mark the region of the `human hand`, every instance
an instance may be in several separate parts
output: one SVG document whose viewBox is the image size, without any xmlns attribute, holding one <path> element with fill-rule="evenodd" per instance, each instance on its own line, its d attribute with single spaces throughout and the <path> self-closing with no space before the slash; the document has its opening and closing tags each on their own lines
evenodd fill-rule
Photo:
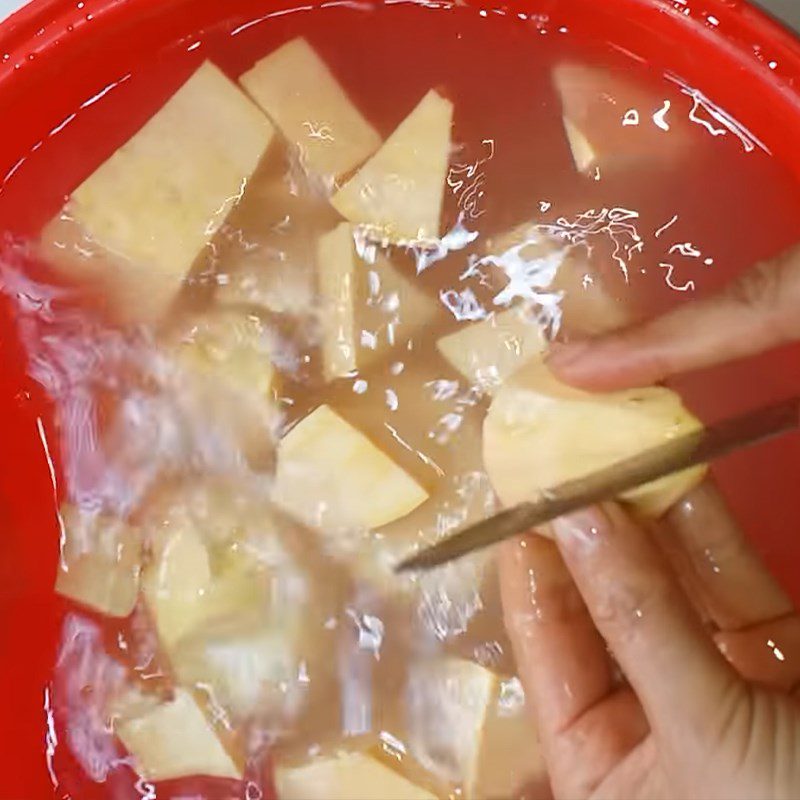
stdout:
<svg viewBox="0 0 800 800">
<path fill-rule="evenodd" d="M 592 340 L 553 347 L 548 362 L 551 368 L 565 382 L 593 389 L 604 390 L 619 389 L 653 384 L 674 375 L 757 354 L 786 343 L 800 340 L 800 245 L 774 259 L 757 265 L 746 272 L 717 295 L 687 304 L 649 322 Z"/>
<path fill-rule="evenodd" d="M 536 714 L 554 796 L 568 800 L 591 798 L 704 800 L 708 798 L 755 800 L 800 798 L 800 617 L 749 546 L 716 492 L 708 483 L 698 488 L 669 514 L 669 530 L 647 531 L 613 503 L 554 523 L 555 542 L 535 535 L 505 544 L 501 556 L 501 578 L 506 625 L 514 647 L 522 681 Z"/>
</svg>

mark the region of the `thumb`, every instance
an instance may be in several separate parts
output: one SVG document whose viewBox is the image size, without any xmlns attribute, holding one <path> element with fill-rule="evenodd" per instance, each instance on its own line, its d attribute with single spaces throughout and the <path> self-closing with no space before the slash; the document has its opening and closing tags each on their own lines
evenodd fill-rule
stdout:
<svg viewBox="0 0 800 800">
<path fill-rule="evenodd" d="M 653 384 L 673 375 L 699 369 L 757 354 L 782 344 L 800 340 L 800 245 L 774 259 L 757 265 L 746 272 L 717 295 L 685 305 L 650 322 L 590 341 L 554 347 L 547 363 L 563 381 L 588 388 L 607 390 Z"/>
</svg>

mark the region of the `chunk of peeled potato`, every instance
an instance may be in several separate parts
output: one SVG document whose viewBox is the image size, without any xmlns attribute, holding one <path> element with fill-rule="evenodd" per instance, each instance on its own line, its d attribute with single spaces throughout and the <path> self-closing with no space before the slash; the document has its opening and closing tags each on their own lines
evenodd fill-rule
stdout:
<svg viewBox="0 0 800 800">
<path fill-rule="evenodd" d="M 494 261 L 491 280 L 502 290 L 514 279 L 527 272 L 535 275 L 535 265 L 539 262 L 544 273 L 552 269 L 552 278 L 542 280 L 535 288 L 539 291 L 561 296 L 556 304 L 560 330 L 569 335 L 594 336 L 626 326 L 634 320 L 634 311 L 629 295 L 630 289 L 624 275 L 615 267 L 612 258 L 607 264 L 591 258 L 586 248 L 579 246 L 569 246 L 542 232 L 535 223 L 525 223 L 507 232 L 488 239 L 486 249 Z M 553 266 L 548 262 L 551 258 L 557 259 Z"/>
<path fill-rule="evenodd" d="M 394 347 L 406 341 L 416 332 L 431 322 L 437 313 L 437 304 L 398 270 L 382 255 L 378 255 L 372 264 L 360 260 L 356 252 L 353 227 L 348 223 L 343 223 L 319 239 L 317 259 L 318 283 L 321 307 L 323 372 L 326 382 L 346 376 L 357 370 L 363 371 L 370 368 Z"/>
<path fill-rule="evenodd" d="M 539 498 L 544 491 L 570 480 L 577 479 L 700 428 L 701 424 L 683 405 L 679 396 L 666 388 L 655 387 L 604 394 L 594 394 L 561 384 L 542 361 L 531 363 L 513 377 L 496 395 L 484 423 L 484 464 L 494 487 L 503 503 L 508 506 Z M 701 480 L 706 468 L 701 466 L 662 479 L 622 495 L 621 499 L 645 516 L 658 517 Z"/>
<path fill-rule="evenodd" d="M 592 66 L 566 62 L 558 65 L 553 72 L 553 83 L 561 99 L 564 129 L 577 171 L 591 175 L 600 170 L 627 168 L 665 163 L 686 148 L 688 140 L 686 119 L 673 111 L 670 115 L 670 104 L 658 96 L 657 92 L 626 75 Z"/>
<path fill-rule="evenodd" d="M 281 800 L 386 800 L 436 800 L 436 796 L 415 784 L 368 754 L 355 752 L 319 759 L 300 766 L 277 766 L 275 773 L 276 789 Z"/>
<path fill-rule="evenodd" d="M 62 214 L 42 233 L 44 251 L 54 267 L 73 280 L 97 282 L 110 293 L 116 312 L 128 320 L 149 322 L 161 318 L 177 294 L 192 265 L 233 208 L 274 135 L 272 125 L 250 99 L 215 66 L 205 62 L 129 142 L 121 147 L 73 192 Z"/>
<path fill-rule="evenodd" d="M 367 159 L 381 144 L 380 135 L 363 116 L 322 59 L 304 38 L 295 38 L 271 53 L 240 78 L 240 82 L 255 101 L 275 123 L 286 138 L 300 149 L 302 162 L 312 173 L 338 178 L 350 172 Z"/>
<path fill-rule="evenodd" d="M 485 719 L 480 752 L 472 796 L 481 799 L 520 797 L 524 787 L 528 788 L 537 783 L 547 786 L 547 774 L 534 717 L 534 710 L 526 707 L 524 692 L 517 678 L 498 678 L 497 686 Z"/>
<path fill-rule="evenodd" d="M 453 104 L 432 89 L 386 141 L 381 148 L 332 198 L 331 203 L 341 215 L 354 224 L 363 226 L 377 238 L 393 242 L 431 240 L 439 237 L 444 193 L 450 152 Z"/>
<path fill-rule="evenodd" d="M 486 722 L 497 687 L 498 679 L 494 673 L 473 662 L 458 658 L 449 657 L 427 660 L 413 664 L 410 672 L 406 698 L 409 750 L 422 766 L 444 781 L 461 786 L 463 796 L 473 798 L 476 784 Z"/>
<path fill-rule="evenodd" d="M 363 434 L 323 404 L 295 426 L 279 443 L 273 498 L 278 505 L 300 521 L 314 528 L 376 528 L 407 515 L 428 498 L 427 492 Z"/>
<path fill-rule="evenodd" d="M 118 518 L 85 510 L 65 503 L 60 510 L 64 538 L 56 583 L 56 592 L 111 617 L 126 617 L 131 614 L 135 606 L 139 589 L 142 548 L 141 532 Z"/>
<path fill-rule="evenodd" d="M 115 732 L 132 756 L 136 770 L 145 780 L 162 781 L 197 775 L 241 780 L 242 774 L 190 692 L 177 688 L 173 701 L 155 706 L 138 716 L 116 720 Z"/>
<path fill-rule="evenodd" d="M 300 663 L 296 641 L 300 623 L 290 617 L 269 620 L 257 613 L 245 611 L 212 620 L 181 640 L 170 654 L 170 662 L 181 685 L 203 687 L 212 693 L 214 701 L 223 707 L 237 720 L 260 714 L 268 713 L 273 722 L 296 705 L 297 699 L 289 692 L 296 679 Z"/>
<path fill-rule="evenodd" d="M 437 340 L 437 348 L 441 354 L 451 365 L 474 385 L 490 393 L 497 389 L 512 374 L 529 360 L 542 352 L 546 344 L 543 333 L 538 322 L 529 315 L 523 306 L 492 314 L 486 319 L 463 327 L 454 333 Z"/>
<path fill-rule="evenodd" d="M 221 382 L 239 391 L 267 398 L 273 381 L 274 371 L 271 359 L 274 347 L 269 331 L 258 317 L 237 310 L 221 309 L 191 316 L 172 336 L 173 352 L 184 365 L 207 378 Z"/>
</svg>

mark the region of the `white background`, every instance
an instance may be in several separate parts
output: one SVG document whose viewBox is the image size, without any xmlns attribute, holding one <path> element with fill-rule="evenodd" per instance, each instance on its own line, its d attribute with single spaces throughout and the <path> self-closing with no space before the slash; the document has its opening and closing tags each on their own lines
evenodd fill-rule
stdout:
<svg viewBox="0 0 800 800">
<path fill-rule="evenodd" d="M 791 23 L 800 29 L 800 0 L 758 0 L 760 4 Z M 24 5 L 24 0 L 0 0 L 0 20 L 14 10 Z"/>
</svg>

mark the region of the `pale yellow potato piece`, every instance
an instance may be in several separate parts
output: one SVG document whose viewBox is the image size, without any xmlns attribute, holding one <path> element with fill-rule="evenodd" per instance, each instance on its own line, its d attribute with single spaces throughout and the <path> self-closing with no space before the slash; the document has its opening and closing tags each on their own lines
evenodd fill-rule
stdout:
<svg viewBox="0 0 800 800">
<path fill-rule="evenodd" d="M 477 780 L 485 726 L 497 691 L 498 679 L 496 674 L 473 662 L 457 658 L 447 657 L 413 664 L 410 672 L 407 699 L 407 708 L 410 752 L 423 766 L 441 779 L 461 786 L 464 797 L 473 797 Z"/>
<path fill-rule="evenodd" d="M 546 769 L 532 710 L 525 708 L 525 697 L 518 679 L 498 679 L 496 692 L 487 714 L 482 734 L 476 781 L 471 796 L 480 800 L 493 800 L 497 798 L 514 798 L 520 796 L 522 788 L 538 780 L 545 785 L 547 780 Z"/>
<path fill-rule="evenodd" d="M 565 132 L 570 148 L 576 168 L 580 172 L 590 172 L 592 168 L 597 162 L 597 154 L 589 141 L 583 133 L 566 115 L 562 120 Z"/>
<path fill-rule="evenodd" d="M 99 281 L 111 293 L 119 313 L 131 320 L 153 321 L 163 315 L 179 290 L 192 265 L 243 193 L 244 187 L 272 139 L 274 127 L 242 91 L 212 64 L 204 63 L 147 124 L 73 192 L 64 213 L 42 237 L 46 252 L 57 255 L 53 264 L 75 279 Z"/>
<path fill-rule="evenodd" d="M 257 613 L 242 612 L 222 617 L 200 626 L 190 635 L 182 639 L 170 654 L 170 662 L 179 681 L 186 686 L 198 686 L 211 693 L 213 700 L 239 720 L 260 712 L 268 712 L 273 720 L 297 699 L 289 696 L 289 688 L 296 679 L 299 663 L 297 636 L 302 621 L 288 617 L 270 620 Z M 262 597 L 254 590 L 252 604 L 255 610 Z"/>
<path fill-rule="evenodd" d="M 316 528 L 374 528 L 387 524 L 408 514 L 427 499 L 428 493 L 363 434 L 344 420 L 329 407 L 324 405 L 319 407 L 294 427 L 279 443 L 273 499 L 278 505 L 302 522 Z"/>
<path fill-rule="evenodd" d="M 140 716 L 117 721 L 116 733 L 133 757 L 137 772 L 146 780 L 161 781 L 196 775 L 236 779 L 241 779 L 242 773 L 228 753 L 192 695 L 185 690 L 176 689 L 174 700 L 155 707 Z"/>
<path fill-rule="evenodd" d="M 527 312 L 523 306 L 491 314 L 487 319 L 469 325 L 437 341 L 437 348 L 443 357 L 458 371 L 473 384 L 491 393 L 524 364 L 545 349 L 546 343 L 539 325 Z"/>
<path fill-rule="evenodd" d="M 542 492 L 570 480 L 577 479 L 700 428 L 701 424 L 683 405 L 679 396 L 666 388 L 655 387 L 604 394 L 593 394 L 561 384 L 541 361 L 536 361 L 523 368 L 496 395 L 484 423 L 484 464 L 494 487 L 505 506 L 539 498 Z M 621 499 L 646 516 L 658 517 L 701 480 L 707 468 L 701 466 L 663 479 L 623 495 Z"/>
<path fill-rule="evenodd" d="M 145 597 L 155 621 L 159 638 L 166 649 L 170 648 L 188 631 L 207 617 L 208 595 L 212 586 L 211 564 L 208 549 L 198 534 L 191 527 L 159 530 L 153 543 L 154 555 L 143 576 L 143 588 Z"/>
<path fill-rule="evenodd" d="M 364 226 L 377 238 L 395 242 L 429 240 L 439 238 L 445 185 L 450 153 L 453 104 L 431 90 L 387 140 L 382 147 L 332 198 L 332 204 L 345 218 L 355 224 Z"/>
<path fill-rule="evenodd" d="M 173 336 L 173 351 L 183 364 L 210 379 L 222 381 L 234 389 L 266 398 L 272 386 L 274 375 L 272 360 L 273 342 L 267 329 L 258 317 L 239 311 L 222 309 L 192 316 Z"/>
<path fill-rule="evenodd" d="M 303 163 L 312 173 L 338 178 L 350 172 L 366 160 L 381 145 L 381 137 L 355 106 L 323 60 L 304 38 L 295 38 L 260 61 L 240 78 L 240 83 L 277 126 L 288 140 L 300 148 Z"/>
<path fill-rule="evenodd" d="M 491 238 L 487 244 L 487 251 L 498 258 L 502 265 L 493 271 L 493 277 L 500 287 L 509 280 L 502 267 L 503 256 L 511 251 L 524 261 L 543 260 L 559 252 L 563 254 L 552 281 L 540 291 L 563 294 L 559 304 L 561 316 L 561 330 L 568 335 L 594 336 L 624 327 L 633 321 L 634 315 L 629 286 L 616 266 L 600 265 L 590 258 L 583 247 L 570 248 L 540 232 L 535 224 L 525 223 L 508 232 Z"/>
<path fill-rule="evenodd" d="M 275 773 L 275 780 L 278 796 L 284 800 L 436 800 L 436 796 L 411 782 L 401 775 L 369 755 L 361 753 L 350 753 L 319 759 L 298 767 L 277 766 Z"/>
<path fill-rule="evenodd" d="M 209 551 L 195 530 L 187 528 L 168 533 L 160 547 L 156 546 L 156 562 L 146 571 L 143 581 L 145 596 L 155 619 L 157 631 L 163 647 L 170 655 L 183 639 L 205 629 L 214 621 L 251 612 L 267 600 L 267 584 L 249 566 L 229 559 L 211 558 Z"/>
<path fill-rule="evenodd" d="M 553 71 L 553 83 L 562 103 L 564 129 L 577 171 L 594 177 L 597 171 L 631 169 L 672 163 L 691 145 L 688 116 L 679 114 L 666 105 L 664 95 L 624 73 L 582 64 L 566 62 L 558 65 Z"/>
<path fill-rule="evenodd" d="M 60 509 L 64 537 L 55 590 L 62 595 L 112 617 L 126 617 L 132 613 L 136 603 L 139 587 L 142 552 L 141 532 L 118 518 L 107 515 L 90 512 L 66 503 Z"/>
<path fill-rule="evenodd" d="M 390 350 L 411 338 L 414 333 L 432 322 L 438 311 L 437 304 L 380 254 L 372 264 L 359 260 L 355 249 L 353 229 L 349 223 L 342 223 L 320 239 L 318 249 L 318 282 L 321 306 L 323 371 L 326 381 L 346 376 L 357 370 L 364 371 L 385 357 Z"/>
<path fill-rule="evenodd" d="M 357 369 L 358 334 L 355 323 L 357 296 L 356 290 L 358 279 L 355 250 L 351 226 L 347 223 L 343 223 L 319 239 L 317 256 L 319 292 L 321 307 L 323 373 L 326 382 L 345 376 Z"/>
</svg>

